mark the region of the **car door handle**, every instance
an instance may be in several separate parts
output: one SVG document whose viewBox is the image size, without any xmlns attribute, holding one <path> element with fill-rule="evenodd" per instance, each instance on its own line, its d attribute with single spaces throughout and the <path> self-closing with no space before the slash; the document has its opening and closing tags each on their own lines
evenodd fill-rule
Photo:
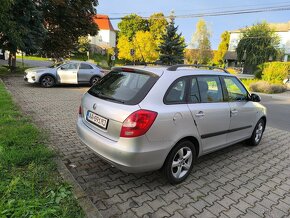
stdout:
<svg viewBox="0 0 290 218">
<path fill-rule="evenodd" d="M 231 111 L 231 116 L 233 116 L 237 115 L 238 111 L 239 110 L 234 109 L 232 110 Z"/>
<path fill-rule="evenodd" d="M 203 111 L 200 111 L 194 115 L 198 118 L 201 118 L 205 116 L 205 115 Z"/>
</svg>

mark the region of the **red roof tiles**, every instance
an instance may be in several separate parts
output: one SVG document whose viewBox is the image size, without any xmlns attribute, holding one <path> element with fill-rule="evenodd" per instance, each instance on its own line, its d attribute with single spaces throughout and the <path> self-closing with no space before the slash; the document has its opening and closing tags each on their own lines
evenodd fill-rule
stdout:
<svg viewBox="0 0 290 218">
<path fill-rule="evenodd" d="M 108 16 L 106 15 L 97 14 L 93 19 L 94 19 L 94 21 L 98 26 L 100 30 L 109 30 L 114 31 L 114 29 L 112 25 Z"/>
</svg>

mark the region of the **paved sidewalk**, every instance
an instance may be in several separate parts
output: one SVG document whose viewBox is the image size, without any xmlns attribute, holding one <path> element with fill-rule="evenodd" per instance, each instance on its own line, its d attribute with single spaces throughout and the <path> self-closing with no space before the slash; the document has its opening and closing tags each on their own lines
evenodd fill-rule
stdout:
<svg viewBox="0 0 290 218">
<path fill-rule="evenodd" d="M 89 197 L 99 210 L 103 217 L 122 217 L 126 218 L 135 217 L 235 217 L 290 217 L 290 133 L 268 127 L 261 144 L 256 147 L 250 147 L 244 144 L 238 144 L 203 157 L 195 165 L 192 173 L 184 183 L 174 186 L 168 184 L 160 172 L 155 172 L 140 174 L 128 174 L 120 171 L 101 160 L 85 146 L 81 144 L 77 136 L 75 126 L 81 96 L 89 87 L 65 86 L 48 89 L 41 88 L 37 86 L 25 84 L 21 78 L 14 77 L 5 79 L 5 83 L 24 112 L 32 116 L 38 126 L 49 134 L 49 142 L 60 154 L 62 160 Z"/>
</svg>

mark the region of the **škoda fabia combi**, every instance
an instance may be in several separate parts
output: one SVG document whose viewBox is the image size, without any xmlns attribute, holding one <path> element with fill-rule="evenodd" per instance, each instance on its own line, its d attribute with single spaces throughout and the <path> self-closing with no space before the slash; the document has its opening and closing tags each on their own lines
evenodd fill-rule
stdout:
<svg viewBox="0 0 290 218">
<path fill-rule="evenodd" d="M 200 156 L 239 142 L 246 140 L 252 145 L 259 145 L 266 125 L 266 108 L 259 103 L 260 97 L 255 94 L 250 94 L 236 76 L 230 74 L 224 70 L 211 67 L 207 68 L 199 66 L 176 65 L 169 67 L 119 67 L 115 68 L 93 86 L 89 90 L 82 98 L 77 125 L 77 129 L 80 139 L 100 157 L 111 164 L 124 171 L 134 173 L 163 169 L 166 177 L 173 184 L 179 183 L 186 179 L 194 165 L 194 161 Z"/>
</svg>

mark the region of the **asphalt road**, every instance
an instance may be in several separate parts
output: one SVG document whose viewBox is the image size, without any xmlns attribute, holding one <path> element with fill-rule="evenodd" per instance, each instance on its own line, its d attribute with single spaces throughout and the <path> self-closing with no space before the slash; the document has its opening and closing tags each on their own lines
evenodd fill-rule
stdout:
<svg viewBox="0 0 290 218">
<path fill-rule="evenodd" d="M 265 106 L 267 107 L 268 117 L 267 125 L 278 129 L 285 130 L 290 132 L 290 91 L 289 91 L 282 94 L 275 95 L 271 95 L 259 94 L 260 95 L 262 99 L 261 103 Z"/>
</svg>

